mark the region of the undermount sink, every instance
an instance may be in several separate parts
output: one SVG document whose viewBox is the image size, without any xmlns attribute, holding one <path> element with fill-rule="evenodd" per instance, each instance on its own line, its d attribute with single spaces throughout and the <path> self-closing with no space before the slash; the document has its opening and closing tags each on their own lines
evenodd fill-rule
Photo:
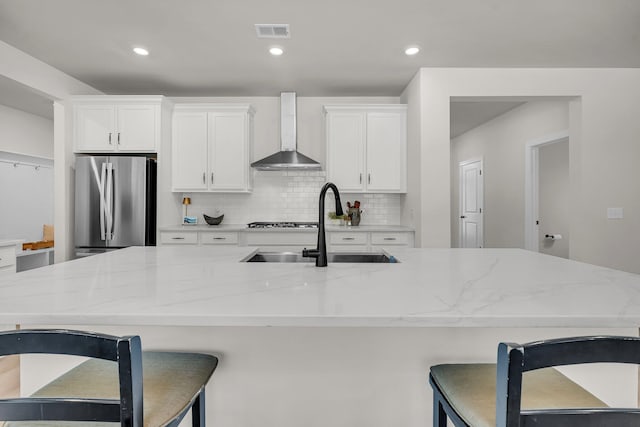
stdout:
<svg viewBox="0 0 640 427">
<path fill-rule="evenodd" d="M 327 261 L 330 263 L 396 263 L 399 261 L 393 256 L 378 252 L 354 252 L 330 253 L 327 253 Z M 292 252 L 276 252 L 256 251 L 241 261 L 244 262 L 273 262 L 286 263 L 315 262 L 314 258 L 304 257 L 300 253 Z"/>
</svg>

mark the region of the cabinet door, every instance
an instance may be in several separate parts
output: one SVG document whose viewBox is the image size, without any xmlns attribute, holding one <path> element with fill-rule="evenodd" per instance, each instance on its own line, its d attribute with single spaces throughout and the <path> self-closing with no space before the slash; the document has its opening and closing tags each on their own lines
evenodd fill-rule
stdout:
<svg viewBox="0 0 640 427">
<path fill-rule="evenodd" d="M 116 143 L 118 151 L 129 152 L 156 152 L 160 135 L 159 120 L 159 107 L 152 105 L 127 105 L 117 107 L 117 122 Z"/>
<path fill-rule="evenodd" d="M 367 164 L 366 187 L 368 192 L 397 192 L 406 191 L 406 138 L 405 134 L 406 122 L 404 113 L 368 113 L 367 118 L 367 141 L 366 154 Z"/>
<path fill-rule="evenodd" d="M 75 151 L 80 152 L 108 152 L 116 150 L 115 118 L 116 119 L 114 106 L 110 105 L 81 105 L 74 108 L 74 133 Z"/>
<path fill-rule="evenodd" d="M 193 113 L 175 113 L 173 123 L 172 156 L 172 184 L 173 190 L 207 190 L 206 174 L 207 170 L 207 112 L 195 112 Z"/>
<path fill-rule="evenodd" d="M 364 135 L 365 114 L 357 112 L 329 112 L 327 116 L 327 180 L 334 183 L 340 191 L 362 191 L 364 187 Z"/>
<path fill-rule="evenodd" d="M 248 166 L 246 124 L 247 115 L 243 113 L 209 113 L 209 159 L 208 182 L 210 190 L 247 190 L 247 170 Z"/>
</svg>

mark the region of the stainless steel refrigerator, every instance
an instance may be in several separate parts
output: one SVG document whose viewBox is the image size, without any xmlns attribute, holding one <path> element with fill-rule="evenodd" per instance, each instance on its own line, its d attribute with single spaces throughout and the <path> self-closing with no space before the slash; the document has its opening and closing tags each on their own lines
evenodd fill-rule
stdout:
<svg viewBox="0 0 640 427">
<path fill-rule="evenodd" d="M 143 157 L 106 156 L 83 156 L 76 158 L 75 189 L 75 245 L 77 257 L 85 256 L 130 246 L 156 246 L 156 160 Z"/>
</svg>

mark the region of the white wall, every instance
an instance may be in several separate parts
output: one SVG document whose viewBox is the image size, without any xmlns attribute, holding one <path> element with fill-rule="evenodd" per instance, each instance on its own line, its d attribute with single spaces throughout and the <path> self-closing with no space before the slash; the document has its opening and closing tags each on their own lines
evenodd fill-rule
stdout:
<svg viewBox="0 0 640 427">
<path fill-rule="evenodd" d="M 540 224 L 539 231 L 539 252 L 569 259 L 570 226 L 569 205 L 570 184 L 569 141 L 565 140 L 539 147 L 539 218 Z M 546 234 L 562 235 L 562 239 L 557 240 L 545 239 Z"/>
<path fill-rule="evenodd" d="M 640 121 L 637 117 L 640 106 L 640 69 L 523 69 L 425 68 L 420 71 L 421 87 L 422 129 L 420 141 L 423 175 L 420 191 L 422 199 L 422 246 L 450 246 L 450 192 L 449 105 L 451 97 L 488 97 L 493 96 L 516 97 L 530 96 L 579 97 L 580 101 L 570 103 L 570 129 L 571 197 L 570 212 L 572 217 L 570 250 L 572 259 L 634 272 L 640 272 L 637 256 L 640 251 L 640 241 L 637 237 L 640 226 L 640 201 L 635 183 L 640 182 L 640 168 L 636 167 L 640 152 Z M 621 220 L 606 220 L 606 207 L 624 207 L 625 218 Z"/>
<path fill-rule="evenodd" d="M 68 117 L 65 117 L 65 109 L 63 105 L 54 102 L 54 192 L 55 196 L 54 217 L 54 223 L 56 234 L 55 260 L 59 262 L 70 259 L 73 252 L 73 243 L 69 233 L 72 228 L 74 203 L 72 178 L 73 165 L 72 144 L 68 130 Z M 95 94 L 101 94 L 101 92 L 47 64 L 5 43 L 0 41 L 0 75 L 11 79 L 23 85 L 32 91 L 54 101 L 64 100 L 72 95 Z"/>
<path fill-rule="evenodd" d="M 3 208 L 0 214 L 0 238 L 30 241 L 42 240 L 42 225 L 53 224 L 54 211 L 53 184 L 53 164 L 54 132 L 53 120 L 2 105 L 0 105 L 0 158 L 19 162 L 42 165 L 39 169 L 29 166 L 14 166 L 4 163 L 0 164 L 0 200 L 3 200 Z"/>
<path fill-rule="evenodd" d="M 53 120 L 48 119 L 19 110 L 2 105 L 0 105 L 0 151 L 9 152 L 51 159 L 53 158 Z"/>
<path fill-rule="evenodd" d="M 549 134 L 568 129 L 569 123 L 569 109 L 567 101 L 535 101 L 527 103 L 459 136 L 451 141 L 451 222 L 452 246 L 457 247 L 459 240 L 459 163 L 466 160 L 478 158 L 483 158 L 484 198 L 484 247 L 490 248 L 507 247 L 524 248 L 524 198 L 525 146 L 527 142 Z"/>
<path fill-rule="evenodd" d="M 204 223 L 202 213 L 214 216 L 216 209 L 225 214 L 224 224 L 245 224 L 256 221 L 286 221 L 313 222 L 318 221 L 319 192 L 326 181 L 326 171 L 254 171 L 254 188 L 251 194 L 235 193 L 188 193 L 192 203 L 188 208 L 189 215 L 198 217 L 198 223 Z M 346 213 L 348 200 L 352 203 L 356 200 L 361 201 L 362 216 L 361 225 L 400 224 L 400 194 L 367 194 L 341 193 L 342 206 Z M 166 225 L 174 225 L 179 223 L 182 214 L 181 205 L 183 193 L 173 193 L 172 197 L 177 209 Z M 325 212 L 336 211 L 333 195 L 330 191 L 325 198 Z"/>
<path fill-rule="evenodd" d="M 207 193 L 189 193 L 193 204 L 188 211 L 202 220 L 201 213 L 213 213 L 217 208 L 225 213 L 225 223 L 243 224 L 254 221 L 282 221 L 286 220 L 307 221 L 317 221 L 318 196 L 321 186 L 326 181 L 324 172 L 273 172 L 251 171 L 254 175 L 254 189 L 252 194 Z M 298 150 L 324 165 L 326 155 L 325 124 L 322 107 L 331 104 L 382 104 L 399 103 L 400 99 L 396 97 L 297 97 L 297 108 Z M 170 98 L 175 104 L 200 102 L 250 104 L 255 109 L 254 124 L 254 141 L 252 162 L 272 154 L 280 150 L 280 97 L 214 97 L 188 98 Z M 343 203 L 357 199 L 363 202 L 364 213 L 361 224 L 400 224 L 400 195 L 378 195 L 346 194 L 342 196 Z M 163 167 L 159 169 L 159 185 L 166 190 L 159 190 L 158 211 L 158 226 L 164 226 L 178 224 L 182 210 L 181 202 L 183 193 L 173 193 L 169 191 L 171 179 L 170 157 L 171 149 L 170 142 L 163 146 L 160 155 Z M 327 201 L 327 209 L 333 204 Z"/>
<path fill-rule="evenodd" d="M 403 92 L 401 96 L 401 102 L 407 105 L 407 194 L 401 196 L 401 224 L 411 226 L 415 228 L 415 244 L 417 248 L 421 246 L 422 227 L 421 214 L 421 182 L 422 170 L 420 162 L 422 119 L 420 73 L 417 73 Z"/>
</svg>

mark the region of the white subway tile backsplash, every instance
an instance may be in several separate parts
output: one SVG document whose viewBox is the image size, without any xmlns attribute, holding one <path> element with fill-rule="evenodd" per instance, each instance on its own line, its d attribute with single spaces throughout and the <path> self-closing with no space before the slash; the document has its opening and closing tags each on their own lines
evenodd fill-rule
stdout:
<svg viewBox="0 0 640 427">
<path fill-rule="evenodd" d="M 224 223 L 242 224 L 257 221 L 317 221 L 318 198 L 320 190 L 325 182 L 325 172 L 283 171 L 254 171 L 254 191 L 248 194 L 226 193 L 190 193 L 192 203 L 189 207 L 189 215 L 198 217 L 198 222 L 203 222 L 202 212 L 212 216 L 217 210 L 225 214 Z M 380 194 L 340 193 L 344 210 L 348 201 L 352 203 L 358 199 L 361 203 L 362 216 L 361 225 L 394 225 L 400 223 L 400 194 Z M 325 201 L 326 212 L 335 210 L 333 195 L 330 191 Z M 182 199 L 182 194 L 175 197 L 178 205 Z"/>
</svg>

